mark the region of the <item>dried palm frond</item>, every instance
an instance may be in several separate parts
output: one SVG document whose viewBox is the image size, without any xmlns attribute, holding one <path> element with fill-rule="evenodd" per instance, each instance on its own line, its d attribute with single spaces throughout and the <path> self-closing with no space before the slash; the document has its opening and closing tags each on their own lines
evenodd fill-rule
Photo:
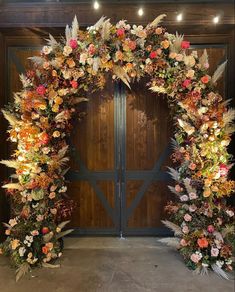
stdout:
<svg viewBox="0 0 235 292">
<path fill-rule="evenodd" d="M 180 147 L 177 141 L 173 138 L 171 138 L 171 144 L 173 151 L 177 151 L 179 148 Z"/>
<path fill-rule="evenodd" d="M 195 132 L 195 128 L 188 123 L 180 119 L 178 119 L 179 126 L 189 135 L 191 135 Z"/>
<path fill-rule="evenodd" d="M 130 83 L 130 79 L 128 75 L 124 69 L 121 67 L 116 65 L 113 67 L 113 71 L 114 75 L 115 75 L 120 79 L 122 80 L 124 84 L 126 84 L 130 89 L 129 81 Z"/>
<path fill-rule="evenodd" d="M 203 53 L 199 59 L 199 64 L 200 64 L 202 68 L 206 68 L 206 66 L 208 63 L 208 56 L 207 51 L 208 50 L 204 49 Z"/>
<path fill-rule="evenodd" d="M 45 61 L 45 59 L 39 56 L 34 56 L 32 57 L 28 57 L 28 59 L 32 61 L 34 64 L 38 65 L 42 65 Z"/>
<path fill-rule="evenodd" d="M 226 226 L 222 229 L 222 233 L 221 231 L 223 237 L 225 238 L 226 236 L 230 234 L 234 234 L 234 229 L 235 229 L 234 225 L 224 225 Z"/>
<path fill-rule="evenodd" d="M 166 167 L 168 168 L 168 172 L 172 178 L 174 180 L 178 182 L 180 180 L 180 176 L 178 171 L 175 169 L 170 167 Z"/>
<path fill-rule="evenodd" d="M 212 266 L 211 266 L 213 270 L 218 276 L 223 278 L 227 280 L 228 280 L 230 279 L 228 274 L 221 269 L 217 264 L 212 264 Z"/>
<path fill-rule="evenodd" d="M 193 274 L 198 275 L 205 276 L 203 275 L 208 275 L 209 270 L 207 265 L 203 265 L 197 268 L 197 269 L 193 271 Z"/>
<path fill-rule="evenodd" d="M 0 163 L 5 165 L 10 168 L 15 168 L 16 170 L 19 166 L 19 162 L 15 160 L 1 160 Z"/>
<path fill-rule="evenodd" d="M 184 35 L 177 34 L 179 33 L 177 31 L 172 41 L 170 41 L 170 50 L 171 52 L 175 52 L 178 53 L 181 49 L 181 44 L 183 40 L 184 36 Z"/>
<path fill-rule="evenodd" d="M 54 236 L 53 232 L 50 232 L 46 234 L 43 236 L 43 241 L 46 243 L 50 241 L 53 237 Z"/>
<path fill-rule="evenodd" d="M 57 239 L 61 238 L 74 231 L 74 229 L 70 229 L 68 230 L 64 230 L 66 231 L 60 232 L 60 233 L 56 235 L 56 239 Z"/>
<path fill-rule="evenodd" d="M 22 190 L 22 186 L 20 184 L 16 183 L 8 183 L 10 184 L 6 184 L 2 186 L 2 188 L 9 189 L 13 189 Z"/>
<path fill-rule="evenodd" d="M 2 111 L 2 112 L 5 118 L 9 123 L 12 127 L 15 127 L 19 122 L 15 116 L 11 113 L 9 111 L 3 110 Z"/>
<path fill-rule="evenodd" d="M 179 238 L 173 237 L 169 237 L 167 238 L 163 238 L 158 240 L 158 242 L 164 243 L 165 244 L 170 247 L 177 249 L 181 246 L 180 245 Z"/>
<path fill-rule="evenodd" d="M 173 193 L 179 197 L 181 195 L 177 192 L 176 192 L 175 188 L 171 186 L 168 186 L 169 190 Z"/>
<path fill-rule="evenodd" d="M 162 220 L 161 222 L 167 227 L 173 231 L 175 236 L 181 236 L 182 234 L 181 227 L 167 220 Z"/>
<path fill-rule="evenodd" d="M 93 26 L 95 29 L 99 29 L 103 24 L 106 18 L 107 17 L 102 16 Z"/>
<path fill-rule="evenodd" d="M 224 62 L 219 66 L 218 67 L 214 73 L 211 79 L 211 82 L 214 84 L 217 82 L 222 75 L 225 69 L 227 62 L 227 60 Z"/>
<path fill-rule="evenodd" d="M 225 134 L 230 135 L 234 133 L 235 131 L 235 125 L 231 125 L 233 126 L 226 126 L 224 129 Z"/>
<path fill-rule="evenodd" d="M 60 264 L 52 265 L 54 264 L 46 263 L 42 263 L 42 266 L 45 268 L 60 268 L 61 267 Z"/>
<path fill-rule="evenodd" d="M 63 157 L 63 158 L 57 161 L 57 162 L 59 166 L 59 167 L 63 167 L 63 166 L 67 165 L 68 160 L 69 162 L 69 157 Z"/>
<path fill-rule="evenodd" d="M 59 159 L 63 158 L 66 153 L 68 149 L 68 145 L 66 146 L 63 147 L 63 148 L 58 151 L 58 157 Z"/>
<path fill-rule="evenodd" d="M 101 35 L 102 39 L 104 40 L 108 40 L 110 36 L 110 29 L 112 25 L 111 26 L 110 19 L 106 19 L 108 20 L 105 20 L 102 26 Z"/>
<path fill-rule="evenodd" d="M 71 221 L 69 220 L 67 221 L 61 222 L 58 226 L 58 228 L 62 229 Z"/>
<path fill-rule="evenodd" d="M 26 262 L 24 262 L 24 263 L 20 265 L 20 266 L 16 271 L 16 282 L 17 282 L 25 275 L 30 271 L 30 265 Z"/>
<path fill-rule="evenodd" d="M 231 123 L 232 123 L 235 118 L 235 109 L 231 109 L 231 108 L 226 111 L 228 112 L 223 113 L 223 121 L 225 125 L 227 125 Z"/>
<path fill-rule="evenodd" d="M 63 123 L 61 122 L 65 121 L 65 111 L 64 111 L 60 112 L 60 113 L 56 115 L 55 120 L 56 123 Z"/>
<path fill-rule="evenodd" d="M 19 104 L 21 100 L 21 93 L 20 92 L 16 92 L 16 94 L 15 92 L 13 96 L 14 98 L 14 102 L 17 104 Z"/>
<path fill-rule="evenodd" d="M 160 86 L 152 86 L 154 87 L 150 87 L 149 90 L 154 91 L 152 92 L 163 93 L 163 94 L 167 93 L 167 91 L 164 87 Z"/>
<path fill-rule="evenodd" d="M 78 104 L 82 102 L 86 102 L 90 100 L 89 99 L 84 97 L 75 97 L 73 100 L 73 104 Z"/>
<path fill-rule="evenodd" d="M 69 43 L 72 37 L 71 30 L 69 26 L 70 25 L 66 25 L 65 32 L 66 41 L 66 45 L 69 45 Z"/>
<path fill-rule="evenodd" d="M 70 167 L 66 168 L 66 169 L 62 171 L 61 175 L 63 176 L 69 171 Z"/>
<path fill-rule="evenodd" d="M 158 25 L 163 19 L 164 18 L 167 16 L 166 14 L 162 14 L 158 16 L 148 25 L 152 27 L 157 27 Z"/>
<path fill-rule="evenodd" d="M 77 39 L 78 34 L 79 26 L 76 15 L 75 15 L 74 19 L 72 23 L 71 34 L 72 39 L 78 40 Z"/>
<path fill-rule="evenodd" d="M 49 39 L 46 39 L 46 40 L 48 44 L 48 45 L 52 47 L 52 49 L 56 48 L 59 44 L 58 43 L 55 39 L 50 33 L 49 35 Z"/>
<path fill-rule="evenodd" d="M 190 179 L 187 178 L 183 180 L 184 184 L 185 187 L 188 194 L 192 193 L 196 193 L 198 191 L 196 189 L 192 187 L 190 183 Z"/>
<path fill-rule="evenodd" d="M 222 102 L 222 105 L 225 107 L 227 107 L 230 103 L 232 101 L 231 97 L 230 99 L 227 99 Z"/>
</svg>

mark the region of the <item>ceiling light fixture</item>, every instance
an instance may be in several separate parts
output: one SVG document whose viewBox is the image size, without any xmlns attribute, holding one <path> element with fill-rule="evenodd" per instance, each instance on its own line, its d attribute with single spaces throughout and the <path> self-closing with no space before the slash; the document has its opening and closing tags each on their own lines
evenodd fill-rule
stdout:
<svg viewBox="0 0 235 292">
<path fill-rule="evenodd" d="M 100 8 L 100 5 L 98 1 L 95 1 L 93 5 L 94 9 L 97 10 Z"/>
<path fill-rule="evenodd" d="M 213 19 L 213 21 L 216 25 L 218 23 L 220 19 L 219 16 L 215 16 Z"/>
<path fill-rule="evenodd" d="M 183 15 L 184 14 L 180 13 L 176 16 L 176 20 L 179 22 L 183 20 Z"/>
<path fill-rule="evenodd" d="M 139 8 L 138 13 L 139 16 L 143 16 L 144 12 L 142 8 Z"/>
</svg>

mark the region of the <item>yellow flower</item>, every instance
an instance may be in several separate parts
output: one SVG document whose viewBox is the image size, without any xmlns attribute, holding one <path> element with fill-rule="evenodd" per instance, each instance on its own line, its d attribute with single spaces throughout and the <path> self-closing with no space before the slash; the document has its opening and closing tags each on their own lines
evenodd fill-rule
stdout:
<svg viewBox="0 0 235 292">
<path fill-rule="evenodd" d="M 209 197 L 211 195 L 211 191 L 210 188 L 205 188 L 203 194 L 204 197 Z"/>
<path fill-rule="evenodd" d="M 52 108 L 52 111 L 56 113 L 57 112 L 59 111 L 59 105 L 55 104 L 54 104 Z"/>
<path fill-rule="evenodd" d="M 161 46 L 165 49 L 167 49 L 168 48 L 170 43 L 169 42 L 168 40 L 165 40 L 161 42 Z"/>
<path fill-rule="evenodd" d="M 53 137 L 56 138 L 60 136 L 60 132 L 58 131 L 54 131 L 53 133 Z"/>
<path fill-rule="evenodd" d="M 15 250 L 20 244 L 19 240 L 17 239 L 15 239 L 11 241 L 11 246 L 12 250 Z"/>
<path fill-rule="evenodd" d="M 63 103 L 63 99 L 61 97 L 57 96 L 54 100 L 55 104 L 59 105 Z"/>
<path fill-rule="evenodd" d="M 76 64 L 75 63 L 73 59 L 71 58 L 67 60 L 66 63 L 68 64 L 69 68 L 71 68 L 75 67 Z"/>
<path fill-rule="evenodd" d="M 5 232 L 6 235 L 10 235 L 11 231 L 10 229 L 7 229 Z"/>
</svg>

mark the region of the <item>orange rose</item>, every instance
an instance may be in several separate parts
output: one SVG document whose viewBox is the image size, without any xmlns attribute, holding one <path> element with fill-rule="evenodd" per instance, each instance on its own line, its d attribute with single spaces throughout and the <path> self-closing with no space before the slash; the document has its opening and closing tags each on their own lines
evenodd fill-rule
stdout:
<svg viewBox="0 0 235 292">
<path fill-rule="evenodd" d="M 207 248 L 208 246 L 208 242 L 206 238 L 204 237 L 199 239 L 198 238 L 197 242 L 200 248 Z"/>
<path fill-rule="evenodd" d="M 165 49 L 167 49 L 168 48 L 170 44 L 168 40 L 165 40 L 161 42 L 161 46 Z"/>
<path fill-rule="evenodd" d="M 206 75 L 202 77 L 201 78 L 201 82 L 205 84 L 207 84 L 209 82 L 210 78 L 210 76 Z"/>
<path fill-rule="evenodd" d="M 43 246 L 42 248 L 42 252 L 46 255 L 48 253 L 49 249 L 47 246 Z"/>
</svg>

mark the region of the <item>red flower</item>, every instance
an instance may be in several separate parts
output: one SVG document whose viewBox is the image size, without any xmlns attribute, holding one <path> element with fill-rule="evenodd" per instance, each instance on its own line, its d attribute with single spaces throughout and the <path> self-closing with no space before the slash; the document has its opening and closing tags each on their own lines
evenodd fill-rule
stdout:
<svg viewBox="0 0 235 292">
<path fill-rule="evenodd" d="M 46 89 L 43 85 L 39 85 L 36 90 L 39 95 L 45 95 L 46 91 Z"/>
<path fill-rule="evenodd" d="M 228 173 L 229 169 L 225 164 L 221 164 L 220 167 L 220 176 L 226 176 Z"/>
<path fill-rule="evenodd" d="M 43 227 L 41 231 L 44 236 L 46 234 L 49 233 L 49 228 L 47 227 Z"/>
<path fill-rule="evenodd" d="M 202 77 L 201 78 L 201 82 L 205 84 L 207 84 L 208 83 L 210 78 L 208 77 L 210 76 L 206 75 Z"/>
<path fill-rule="evenodd" d="M 150 54 L 150 58 L 153 59 L 157 57 L 157 51 L 152 51 Z"/>
<path fill-rule="evenodd" d="M 198 244 L 200 248 L 207 248 L 208 246 L 208 242 L 206 238 L 205 237 L 203 238 L 199 238 L 197 241 Z"/>
<path fill-rule="evenodd" d="M 181 44 L 181 48 L 184 49 L 188 49 L 190 46 L 190 42 L 188 41 L 182 41 Z"/>
<path fill-rule="evenodd" d="M 74 89 L 78 88 L 78 82 L 74 80 L 73 80 L 71 81 L 70 82 L 70 83 L 73 89 L 74 87 Z"/>
<path fill-rule="evenodd" d="M 183 87 L 186 88 L 191 84 L 191 80 L 189 79 L 185 79 L 182 84 Z"/>
<path fill-rule="evenodd" d="M 117 31 L 117 36 L 120 37 L 124 36 L 125 32 L 124 28 L 119 28 Z"/>
<path fill-rule="evenodd" d="M 73 39 L 72 38 L 69 42 L 69 44 L 72 49 L 76 49 L 78 46 L 77 40 Z"/>
</svg>

